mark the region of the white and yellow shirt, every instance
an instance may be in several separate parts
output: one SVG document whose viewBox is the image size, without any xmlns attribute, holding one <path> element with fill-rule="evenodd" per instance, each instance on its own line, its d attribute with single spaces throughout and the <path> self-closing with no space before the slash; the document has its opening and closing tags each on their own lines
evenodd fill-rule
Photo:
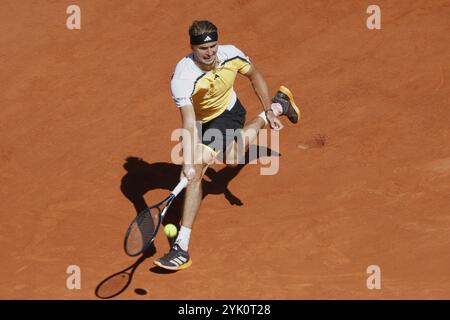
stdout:
<svg viewBox="0 0 450 320">
<path fill-rule="evenodd" d="M 237 73 L 245 74 L 250 70 L 251 66 L 249 58 L 241 51 L 233 45 L 219 45 L 217 54 L 218 62 L 218 66 L 214 70 L 208 71 L 201 70 L 194 62 L 192 53 L 179 61 L 177 65 L 171 81 L 171 90 L 173 99 L 176 105 L 180 107 L 187 105 L 193 105 L 196 116 L 196 120 L 203 123 L 211 120 L 218 116 L 226 109 L 231 109 L 236 101 L 237 97 L 233 87 Z"/>
</svg>

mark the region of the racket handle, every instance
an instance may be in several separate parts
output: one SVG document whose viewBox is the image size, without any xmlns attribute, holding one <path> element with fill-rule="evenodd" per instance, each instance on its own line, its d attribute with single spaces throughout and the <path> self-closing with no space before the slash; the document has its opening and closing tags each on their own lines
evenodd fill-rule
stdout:
<svg viewBox="0 0 450 320">
<path fill-rule="evenodd" d="M 175 197 L 186 187 L 188 183 L 188 179 L 185 177 L 183 177 L 178 184 L 174 189 L 172 192 L 172 193 Z"/>
</svg>

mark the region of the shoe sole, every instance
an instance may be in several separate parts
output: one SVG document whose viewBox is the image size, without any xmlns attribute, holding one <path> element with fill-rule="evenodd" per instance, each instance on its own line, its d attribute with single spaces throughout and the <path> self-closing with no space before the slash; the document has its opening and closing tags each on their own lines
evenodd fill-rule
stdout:
<svg viewBox="0 0 450 320">
<path fill-rule="evenodd" d="M 188 262 L 180 266 L 176 267 L 174 267 L 166 266 L 162 264 L 158 261 L 154 261 L 154 264 L 160 267 L 165 269 L 174 271 L 179 270 L 185 269 L 191 266 L 192 264 L 192 260 L 189 260 Z"/>
<path fill-rule="evenodd" d="M 288 88 L 284 86 L 280 86 L 279 91 L 288 96 L 291 104 L 298 116 L 298 120 L 300 120 L 301 116 L 299 108 L 296 105 L 294 101 L 294 98 L 292 93 Z"/>
</svg>

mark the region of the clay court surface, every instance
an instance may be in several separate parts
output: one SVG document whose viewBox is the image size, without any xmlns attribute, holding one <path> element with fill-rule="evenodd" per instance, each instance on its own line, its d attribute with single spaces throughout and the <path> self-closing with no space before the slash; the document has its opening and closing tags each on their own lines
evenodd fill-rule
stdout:
<svg viewBox="0 0 450 320">
<path fill-rule="evenodd" d="M 221 44 L 234 44 L 246 53 L 263 74 L 273 95 L 281 83 L 293 90 L 304 116 L 297 127 L 282 119 L 285 127 L 280 134 L 279 173 L 271 176 L 260 175 L 261 164 L 250 164 L 235 171 L 216 164 L 205 178 L 205 197 L 191 238 L 190 253 L 194 264 L 188 270 L 166 274 L 153 267 L 153 260 L 169 251 L 169 243 L 161 232 L 155 242 L 157 253 L 139 264 L 129 288 L 115 299 L 450 299 L 450 105 L 449 101 L 450 5 L 448 1 L 213 1 L 86 1 L 75 1 L 81 8 L 81 30 L 66 29 L 66 9 L 73 1 L 23 1 L 3 0 L 0 5 L 0 198 L 0 256 L 0 299 L 97 299 L 95 289 L 102 280 L 136 262 L 126 255 L 122 247 L 124 233 L 138 206 L 160 200 L 177 182 L 180 166 L 171 162 L 170 151 L 177 144 L 169 139 L 173 129 L 180 127 L 180 116 L 170 96 L 169 79 L 177 61 L 190 52 L 187 30 L 193 19 L 209 19 L 219 27 Z M 240 76 L 235 88 L 247 111 L 248 121 L 262 110 L 249 82 Z M 381 30 L 366 29 L 367 8 L 371 3 L 381 6 Z M 81 290 L 66 289 L 67 266 L 76 265 L 81 268 Z M 381 290 L 367 290 L 367 266 L 378 265 L 381 269 Z M 175 221 L 181 210 L 181 196 L 169 213 L 169 219 Z M 146 295 L 137 295 L 134 289 L 145 289 Z"/>
</svg>

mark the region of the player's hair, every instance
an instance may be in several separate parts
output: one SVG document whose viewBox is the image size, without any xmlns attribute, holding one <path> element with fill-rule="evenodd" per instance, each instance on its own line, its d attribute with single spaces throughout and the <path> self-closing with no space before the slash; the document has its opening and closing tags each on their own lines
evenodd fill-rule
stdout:
<svg viewBox="0 0 450 320">
<path fill-rule="evenodd" d="M 206 20 L 196 20 L 194 21 L 193 21 L 189 29 L 189 34 L 192 38 L 192 36 L 197 36 L 208 33 L 213 33 L 218 31 L 217 27 L 211 22 Z"/>
</svg>

